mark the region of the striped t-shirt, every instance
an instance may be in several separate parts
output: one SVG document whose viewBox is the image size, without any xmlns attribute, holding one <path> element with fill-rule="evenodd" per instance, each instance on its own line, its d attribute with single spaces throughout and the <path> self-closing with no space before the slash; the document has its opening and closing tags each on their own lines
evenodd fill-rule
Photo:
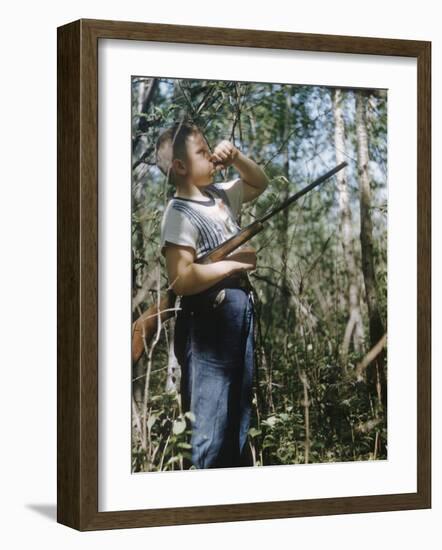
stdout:
<svg viewBox="0 0 442 550">
<path fill-rule="evenodd" d="M 165 247 L 169 243 L 191 247 L 196 251 L 196 258 L 200 257 L 228 239 L 240 230 L 237 220 L 240 212 L 243 196 L 243 181 L 239 178 L 226 182 L 211 184 L 203 189 L 208 199 L 198 200 L 174 197 L 170 200 L 165 210 L 161 224 L 161 234 L 160 245 L 162 254 L 165 254 Z"/>
</svg>

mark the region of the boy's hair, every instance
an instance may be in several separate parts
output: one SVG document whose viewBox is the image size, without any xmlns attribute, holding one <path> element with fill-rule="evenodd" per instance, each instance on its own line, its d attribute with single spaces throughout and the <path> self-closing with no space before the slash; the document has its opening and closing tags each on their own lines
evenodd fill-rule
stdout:
<svg viewBox="0 0 442 550">
<path fill-rule="evenodd" d="M 169 180 L 173 182 L 173 174 L 170 169 L 172 165 L 172 161 L 177 158 L 184 160 L 186 159 L 186 139 L 192 135 L 201 134 L 200 130 L 196 125 L 186 122 L 177 122 L 171 127 L 162 132 L 159 137 L 156 144 L 156 163 L 164 175 L 169 176 Z"/>
</svg>

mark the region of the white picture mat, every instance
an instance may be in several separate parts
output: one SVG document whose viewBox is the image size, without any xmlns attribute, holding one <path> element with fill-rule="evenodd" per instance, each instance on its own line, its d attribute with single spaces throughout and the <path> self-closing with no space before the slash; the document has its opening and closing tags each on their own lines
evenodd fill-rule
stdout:
<svg viewBox="0 0 442 550">
<path fill-rule="evenodd" d="M 415 59 L 341 54 L 323 54 L 276 50 L 168 44 L 100 39 L 99 51 L 99 510 L 103 511 L 237 503 L 416 492 L 416 319 L 416 255 L 417 229 L 416 202 L 417 144 L 416 109 L 417 70 Z M 234 80 L 380 88 L 388 88 L 388 337 L 388 460 L 248 468 L 131 474 L 131 222 L 131 75 Z"/>
</svg>

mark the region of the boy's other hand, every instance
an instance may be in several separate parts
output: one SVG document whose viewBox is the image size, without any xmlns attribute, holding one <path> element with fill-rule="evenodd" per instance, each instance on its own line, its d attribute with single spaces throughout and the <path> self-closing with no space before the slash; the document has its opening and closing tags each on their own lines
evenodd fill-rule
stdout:
<svg viewBox="0 0 442 550">
<path fill-rule="evenodd" d="M 227 140 L 223 140 L 216 146 L 211 157 L 211 161 L 215 164 L 215 168 L 218 170 L 225 168 L 233 164 L 239 153 L 239 151 L 232 143 Z"/>
<path fill-rule="evenodd" d="M 249 247 L 244 247 L 236 251 L 229 255 L 226 259 L 238 263 L 234 266 L 236 271 L 247 271 L 256 269 L 257 261 L 256 251 L 253 247 L 247 246 Z"/>
</svg>

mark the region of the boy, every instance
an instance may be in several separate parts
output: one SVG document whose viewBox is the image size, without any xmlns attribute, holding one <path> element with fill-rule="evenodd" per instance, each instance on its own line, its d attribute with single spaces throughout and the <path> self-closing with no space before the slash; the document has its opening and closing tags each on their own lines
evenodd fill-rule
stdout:
<svg viewBox="0 0 442 550">
<path fill-rule="evenodd" d="M 165 256 L 169 282 L 174 291 L 180 298 L 180 307 L 175 326 L 175 354 L 181 367 L 181 391 L 183 410 L 192 412 L 192 462 L 196 468 L 230 467 L 243 465 L 250 419 L 253 370 L 253 306 L 252 295 L 246 272 L 256 267 L 256 257 L 252 248 L 237 251 L 224 260 L 210 264 L 196 264 L 195 260 L 239 231 L 237 220 L 242 203 L 255 199 L 265 190 L 268 180 L 262 169 L 226 140 L 219 143 L 211 154 L 200 130 L 192 124 L 178 123 L 161 134 L 156 145 L 157 164 L 175 186 L 176 193 L 166 207 L 161 224 L 161 251 Z M 212 180 L 216 170 L 233 164 L 241 176 L 228 182 L 213 185 Z"/>
</svg>

